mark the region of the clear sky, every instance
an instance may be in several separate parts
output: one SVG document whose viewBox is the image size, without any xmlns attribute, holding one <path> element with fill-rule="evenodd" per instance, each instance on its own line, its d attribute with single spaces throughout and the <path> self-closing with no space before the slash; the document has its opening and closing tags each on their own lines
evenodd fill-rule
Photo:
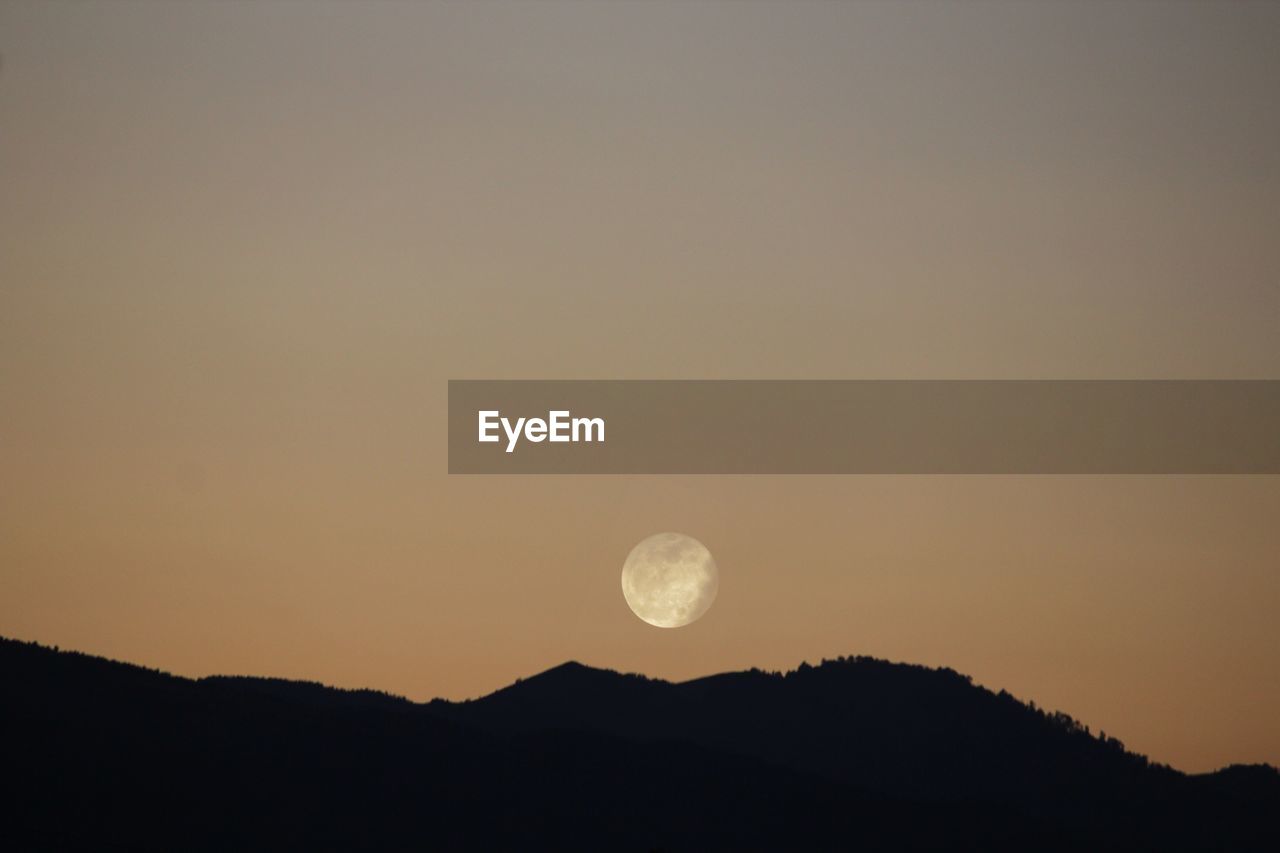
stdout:
<svg viewBox="0 0 1280 853">
<path fill-rule="evenodd" d="M 474 696 L 567 659 L 672 678 L 860 653 L 953 668 L 1111 733 L 1156 759 L 1192 770 L 1280 756 L 1280 477 L 966 477 L 450 478 L 445 472 L 445 393 L 450 378 L 1280 378 L 1280 4 L 1144 2 L 676 3 L 0 3 L 0 632 L 191 674 L 268 674 L 389 690 L 416 698 Z M 620 565 L 637 540 L 668 529 L 706 542 L 721 569 L 719 598 L 701 622 L 666 632 L 635 619 L 620 595 Z"/>
</svg>

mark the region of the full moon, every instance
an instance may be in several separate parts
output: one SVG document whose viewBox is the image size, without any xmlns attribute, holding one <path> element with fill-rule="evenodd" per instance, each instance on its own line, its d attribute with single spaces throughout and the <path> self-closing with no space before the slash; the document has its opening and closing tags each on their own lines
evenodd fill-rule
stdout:
<svg viewBox="0 0 1280 853">
<path fill-rule="evenodd" d="M 715 599 L 718 589 L 718 569 L 710 552 L 701 542 L 687 535 L 676 533 L 660 533 L 645 538 L 631 550 L 622 568 L 621 580 L 623 593 L 627 603 L 636 616 L 651 625 L 664 628 L 682 627 L 695 621 L 707 611 Z"/>
</svg>

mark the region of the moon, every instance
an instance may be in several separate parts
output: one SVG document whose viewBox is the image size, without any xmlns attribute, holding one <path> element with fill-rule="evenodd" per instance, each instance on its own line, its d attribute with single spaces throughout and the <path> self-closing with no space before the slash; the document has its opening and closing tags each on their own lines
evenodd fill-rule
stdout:
<svg viewBox="0 0 1280 853">
<path fill-rule="evenodd" d="M 634 614 L 650 625 L 663 628 L 674 628 L 688 625 L 703 616 L 717 597 L 719 579 L 717 566 L 709 550 L 695 538 L 680 533 L 669 532 L 655 534 L 644 539 L 632 549 L 623 565 L 621 579 L 624 598 Z"/>
</svg>

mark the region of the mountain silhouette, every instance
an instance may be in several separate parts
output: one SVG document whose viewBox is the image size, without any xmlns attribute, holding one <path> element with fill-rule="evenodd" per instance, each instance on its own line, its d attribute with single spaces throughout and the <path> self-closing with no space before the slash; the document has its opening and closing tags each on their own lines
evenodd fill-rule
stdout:
<svg viewBox="0 0 1280 853">
<path fill-rule="evenodd" d="M 656 741 L 676 739 L 757 758 L 890 793 L 934 799 L 1058 802 L 1072 809 L 1079 800 L 1169 793 L 1179 790 L 1186 777 L 1125 750 L 1119 741 L 1096 738 L 1066 715 L 1041 713 L 1005 693 L 993 694 L 951 670 L 936 670 L 861 657 L 826 662 L 782 675 L 756 671 L 724 674 L 677 684 L 595 670 L 571 662 L 475 701 L 459 704 L 436 702 L 430 706 L 439 716 L 501 733 L 567 728 Z"/>
<path fill-rule="evenodd" d="M 1212 774 L 1188 775 L 1149 761 L 1067 717 L 979 687 L 955 671 L 846 657 L 782 674 L 752 670 L 675 683 L 566 663 L 473 701 L 417 703 L 374 691 L 353 691 L 279 679 L 216 677 L 193 680 L 90 656 L 0 638 L 0 847 L 7 850 L 126 849 L 823 850 L 1280 849 L 1280 773 L 1266 765 L 1230 767 Z"/>
</svg>

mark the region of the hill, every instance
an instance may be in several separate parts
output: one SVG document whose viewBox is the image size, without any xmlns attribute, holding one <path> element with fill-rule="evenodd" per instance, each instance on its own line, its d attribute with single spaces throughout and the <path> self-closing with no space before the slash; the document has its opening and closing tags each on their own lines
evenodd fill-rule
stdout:
<svg viewBox="0 0 1280 853">
<path fill-rule="evenodd" d="M 863 658 L 844 658 L 784 674 L 736 672 L 677 684 L 568 663 L 471 702 L 422 704 L 372 691 L 349 691 L 276 679 L 221 677 L 192 680 L 103 659 L 0 638 L 0 726 L 6 734 L 0 761 L 0 845 L 7 849 L 522 849 L 700 850 L 711 849 L 1276 849 L 1280 775 L 1262 765 L 1191 777 L 1147 760 L 1069 720 L 975 686 L 960 674 Z"/>
</svg>

